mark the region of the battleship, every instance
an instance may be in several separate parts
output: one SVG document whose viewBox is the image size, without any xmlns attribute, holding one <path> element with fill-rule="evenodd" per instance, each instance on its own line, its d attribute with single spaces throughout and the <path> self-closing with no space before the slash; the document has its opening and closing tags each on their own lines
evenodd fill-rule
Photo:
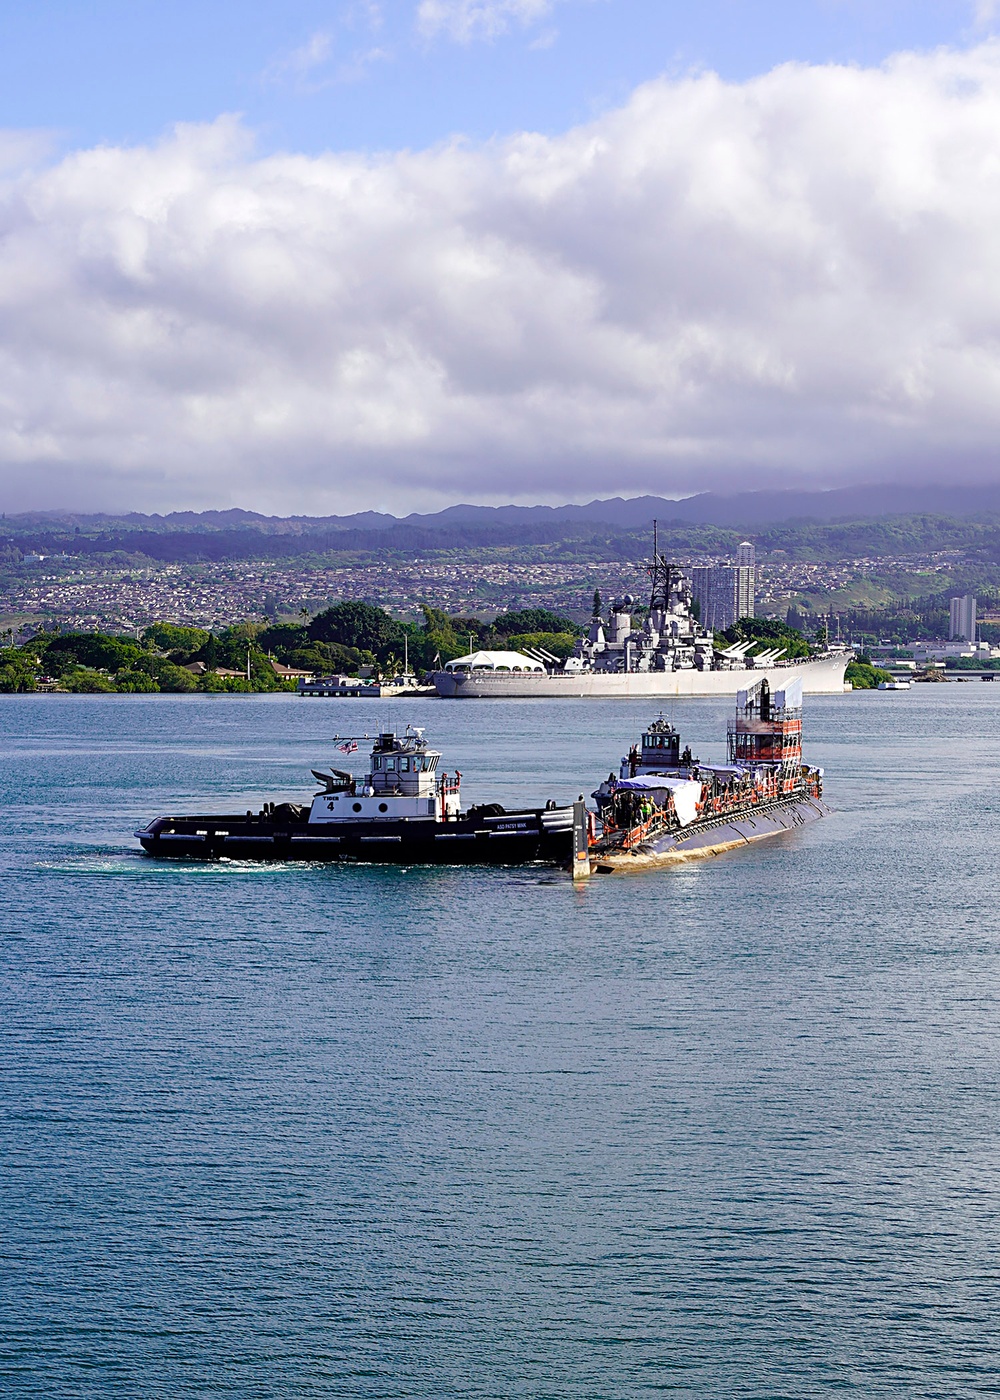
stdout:
<svg viewBox="0 0 1000 1400">
<path fill-rule="evenodd" d="M 687 746 L 681 751 L 679 733 L 663 715 L 653 722 L 622 760 L 618 775 L 612 772 L 593 794 L 597 809 L 588 839 L 588 869 L 577 873 L 611 874 L 716 854 L 803 827 L 829 813 L 822 799 L 823 769 L 802 764 L 802 683 L 797 677 L 775 692 L 764 676 L 737 695 L 736 713 L 728 727 L 728 758 L 725 764 L 703 763 Z"/>
<path fill-rule="evenodd" d="M 157 857 L 283 861 L 352 861 L 415 864 L 516 864 L 541 862 L 569 867 L 573 859 L 575 833 L 585 830 L 584 802 L 561 805 L 551 798 L 543 807 L 509 810 L 494 802 L 462 808 L 462 774 L 439 771 L 442 754 L 428 745 L 421 729 L 409 727 L 400 735 L 388 730 L 375 735 L 366 775 L 358 779 L 345 769 L 311 770 L 320 788 L 308 803 L 266 802 L 257 812 L 160 816 L 134 834 L 147 854 Z M 354 753 L 361 737 L 337 736 L 341 752 Z"/>
<path fill-rule="evenodd" d="M 735 696 L 739 690 L 765 677 L 774 691 L 799 679 L 806 694 L 842 694 L 845 689 L 845 671 L 852 654 L 843 649 L 805 660 L 784 659 L 783 648 L 775 646 L 749 657 L 753 642 L 744 641 L 719 647 L 712 631 L 701 626 L 693 613 L 691 587 L 683 571 L 658 553 L 654 535 L 653 559 L 647 567 L 651 580 L 649 607 L 643 625 L 634 628 L 632 614 L 635 599 L 629 594 L 613 601 L 608 619 L 595 615 L 587 635 L 579 639 L 573 655 L 560 662 L 554 655 L 534 648 L 528 653 L 482 651 L 450 661 L 428 678 L 442 698 L 664 698 L 686 696 Z"/>
</svg>

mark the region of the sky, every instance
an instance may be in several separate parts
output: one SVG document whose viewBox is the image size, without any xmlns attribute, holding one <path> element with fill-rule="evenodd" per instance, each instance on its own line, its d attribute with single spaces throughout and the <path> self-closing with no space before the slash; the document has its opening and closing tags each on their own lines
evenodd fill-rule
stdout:
<svg viewBox="0 0 1000 1400">
<path fill-rule="evenodd" d="M 160 510 L 237 506 L 278 514 L 429 510 L 458 501 L 581 501 L 603 496 L 900 481 L 996 481 L 1000 471 L 1000 5 L 976 0 L 760 0 L 368 0 L 37 2 L 0 8 L 0 505 L 3 509 Z"/>
</svg>

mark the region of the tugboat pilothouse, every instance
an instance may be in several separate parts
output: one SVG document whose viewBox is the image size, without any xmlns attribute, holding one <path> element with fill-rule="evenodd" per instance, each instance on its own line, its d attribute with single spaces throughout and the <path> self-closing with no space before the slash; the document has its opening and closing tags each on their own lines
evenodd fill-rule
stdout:
<svg viewBox="0 0 1000 1400">
<path fill-rule="evenodd" d="M 573 859 L 574 823 L 585 822 L 582 803 L 561 806 L 551 799 L 544 807 L 509 811 L 498 804 L 472 806 L 463 812 L 461 804 L 462 774 L 438 771 L 442 753 L 429 747 L 421 729 L 408 727 L 404 735 L 383 731 L 374 740 L 368 772 L 360 779 L 341 769 L 312 772 L 322 787 L 308 804 L 267 803 L 256 813 L 160 817 L 135 834 L 146 852 L 156 856 L 282 860 L 352 860 L 406 863 L 520 863 L 540 861 L 569 866 Z M 357 739 L 347 739 L 339 745 L 343 752 L 357 751 Z"/>
</svg>

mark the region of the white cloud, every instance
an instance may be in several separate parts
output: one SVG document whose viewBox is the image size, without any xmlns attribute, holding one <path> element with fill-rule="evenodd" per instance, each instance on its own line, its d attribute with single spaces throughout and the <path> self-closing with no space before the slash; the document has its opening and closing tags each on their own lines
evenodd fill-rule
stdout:
<svg viewBox="0 0 1000 1400">
<path fill-rule="evenodd" d="M 337 83 L 350 83 L 363 80 L 376 63 L 389 61 L 393 54 L 387 49 L 378 45 L 352 46 L 339 63 L 333 63 L 337 47 L 332 31 L 321 30 L 313 33 L 302 45 L 273 59 L 261 75 L 265 84 L 288 85 L 307 93 L 314 93 Z M 340 13 L 339 19 L 342 31 L 367 30 L 373 36 L 384 26 L 381 6 L 372 0 L 358 0 Z"/>
<path fill-rule="evenodd" d="M 530 50 L 537 51 L 541 51 L 553 47 L 559 37 L 559 31 L 554 27 L 548 27 L 539 34 L 528 46 Z"/>
<path fill-rule="evenodd" d="M 51 155 L 57 144 L 55 133 L 44 130 L 25 130 L 0 128 L 0 176 L 21 170 L 33 165 L 44 163 Z"/>
<path fill-rule="evenodd" d="M 552 10 L 556 0 L 420 0 L 417 11 L 417 26 L 428 37 L 442 32 L 457 42 L 467 43 L 477 39 L 491 39 L 507 32 L 514 26 L 527 27 L 548 16 Z"/>
<path fill-rule="evenodd" d="M 332 34 L 325 31 L 317 31 L 311 35 L 305 43 L 270 64 L 265 75 L 269 80 L 277 81 L 302 78 L 327 65 L 331 56 L 333 44 Z"/>
<path fill-rule="evenodd" d="M 257 157 L 237 120 L 179 129 L 156 147 L 81 150 L 48 167 L 0 177 L 0 503 L 7 509 L 44 506 L 158 507 L 235 503 L 279 511 L 409 507 L 457 499 L 579 499 L 598 494 L 895 478 L 996 479 L 1000 414 L 1000 47 L 991 41 L 965 54 L 902 55 L 880 69 L 788 65 L 742 85 L 707 75 L 647 84 L 623 107 L 556 138 L 525 134 L 484 146 L 456 143 L 419 153 Z"/>
</svg>

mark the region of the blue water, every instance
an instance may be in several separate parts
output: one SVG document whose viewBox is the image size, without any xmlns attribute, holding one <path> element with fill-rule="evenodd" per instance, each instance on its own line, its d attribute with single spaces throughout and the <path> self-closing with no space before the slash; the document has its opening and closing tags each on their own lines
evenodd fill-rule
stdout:
<svg viewBox="0 0 1000 1400">
<path fill-rule="evenodd" d="M 131 831 L 163 810 L 243 807 L 308 790 L 308 768 L 338 758 L 328 739 L 335 727 L 369 729 L 387 714 L 425 724 L 474 800 L 536 800 L 591 791 L 650 713 L 631 703 L 320 702 L 288 697 L 0 697 L 3 801 L 0 1030 L 0 1394 L 13 1397 L 519 1397 L 600 1400 L 640 1397 L 979 1396 L 1000 1393 L 1000 915 L 997 904 L 1000 685 L 966 684 L 808 701 L 806 755 L 826 767 L 831 818 L 777 841 L 667 872 L 573 886 L 553 871 L 159 864 L 137 854 Z M 688 700 L 672 712 L 703 757 L 721 754 L 727 704 Z"/>
</svg>

